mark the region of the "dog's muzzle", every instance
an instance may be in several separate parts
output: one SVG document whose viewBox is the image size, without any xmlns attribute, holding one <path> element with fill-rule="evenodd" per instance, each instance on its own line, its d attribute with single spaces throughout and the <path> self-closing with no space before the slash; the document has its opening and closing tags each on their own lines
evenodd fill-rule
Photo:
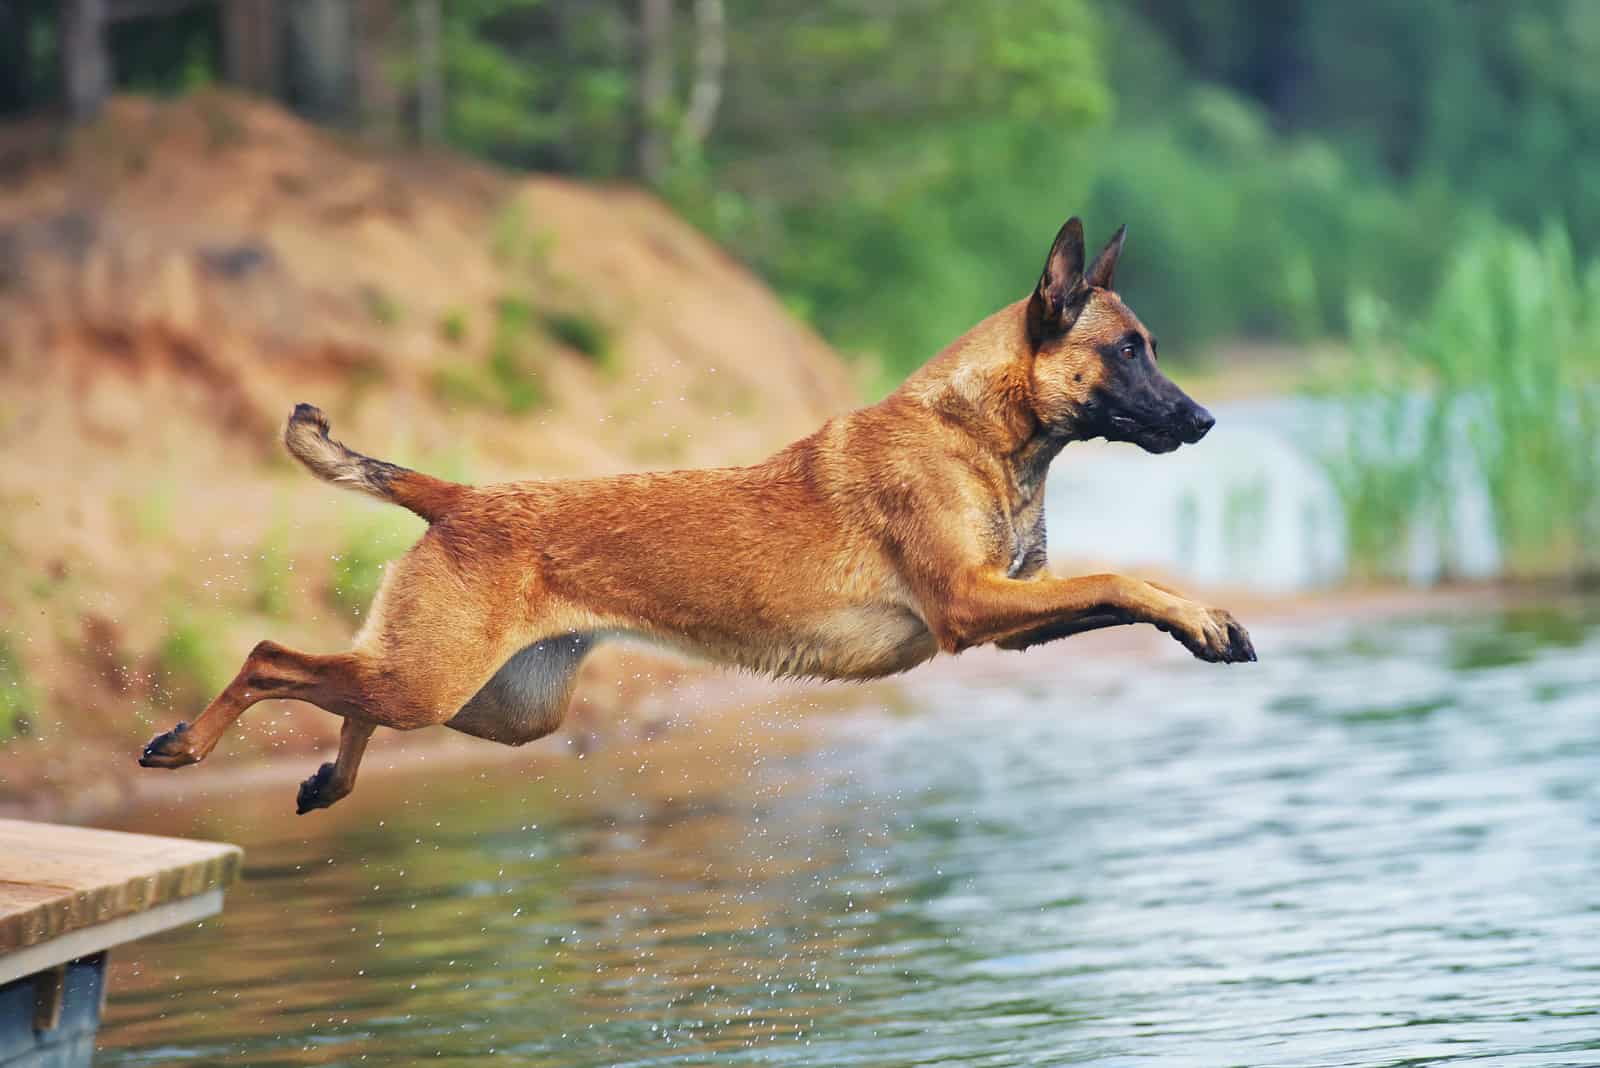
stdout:
<svg viewBox="0 0 1600 1068">
<path fill-rule="evenodd" d="M 1191 404 L 1180 420 L 1180 435 L 1185 443 L 1192 444 L 1199 442 L 1212 429 L 1216 421 L 1213 415 L 1206 409 L 1196 404 Z"/>
</svg>

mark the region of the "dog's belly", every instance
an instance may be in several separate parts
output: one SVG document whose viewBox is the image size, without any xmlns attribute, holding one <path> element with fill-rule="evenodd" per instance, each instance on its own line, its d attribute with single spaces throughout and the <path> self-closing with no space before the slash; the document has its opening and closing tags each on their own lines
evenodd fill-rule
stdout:
<svg viewBox="0 0 1600 1068">
<path fill-rule="evenodd" d="M 932 658 L 938 652 L 937 643 L 922 620 L 905 608 L 886 605 L 839 608 L 780 627 L 760 627 L 733 637 L 701 633 L 669 639 L 670 643 L 712 660 L 776 676 L 849 680 L 876 678 L 905 671 Z"/>
<path fill-rule="evenodd" d="M 938 651 L 937 642 L 923 621 L 907 609 L 897 606 L 874 606 L 837 610 L 818 622 L 808 646 L 817 668 L 798 673 L 845 679 L 875 678 L 907 670 L 932 658 Z"/>
</svg>

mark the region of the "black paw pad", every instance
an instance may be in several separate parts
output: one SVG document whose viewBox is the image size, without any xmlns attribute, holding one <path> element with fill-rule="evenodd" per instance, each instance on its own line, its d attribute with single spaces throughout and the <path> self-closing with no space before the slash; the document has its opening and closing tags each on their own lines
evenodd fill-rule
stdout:
<svg viewBox="0 0 1600 1068">
<path fill-rule="evenodd" d="M 189 725 L 181 720 L 175 727 L 154 737 L 143 748 L 139 761 L 142 766 L 151 767 L 167 767 L 176 766 L 173 762 L 174 758 L 188 757 L 187 748 L 182 744 L 184 735 L 189 731 Z"/>
<path fill-rule="evenodd" d="M 297 799 L 297 813 L 302 815 L 315 809 L 329 806 L 338 798 L 331 796 L 331 785 L 335 768 L 335 763 L 323 763 L 319 770 L 300 784 Z"/>
</svg>

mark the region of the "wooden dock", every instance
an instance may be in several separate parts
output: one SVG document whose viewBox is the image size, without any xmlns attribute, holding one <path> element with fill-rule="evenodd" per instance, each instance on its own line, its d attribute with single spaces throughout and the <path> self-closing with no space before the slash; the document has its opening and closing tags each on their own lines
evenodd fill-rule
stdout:
<svg viewBox="0 0 1600 1068">
<path fill-rule="evenodd" d="M 0 1068 L 75 1068 L 89 1064 L 105 994 L 105 958 L 109 949 L 155 933 L 194 922 L 221 910 L 224 889 L 239 877 L 243 853 L 231 845 L 0 819 Z"/>
</svg>

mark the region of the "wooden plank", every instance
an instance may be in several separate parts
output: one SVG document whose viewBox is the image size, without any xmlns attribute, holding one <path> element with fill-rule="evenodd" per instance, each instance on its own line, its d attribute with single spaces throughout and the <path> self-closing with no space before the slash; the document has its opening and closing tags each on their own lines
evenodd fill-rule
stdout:
<svg viewBox="0 0 1600 1068">
<path fill-rule="evenodd" d="M 162 904 L 148 910 L 66 933 L 52 940 L 31 946 L 0 957 L 0 985 L 154 934 L 201 920 L 220 911 L 223 903 L 223 890 L 216 888 L 194 896 Z"/>
<path fill-rule="evenodd" d="M 229 885 L 238 878 L 243 854 L 230 845 L 0 819 L 0 953 L 8 953 L 84 928 Z"/>
</svg>

